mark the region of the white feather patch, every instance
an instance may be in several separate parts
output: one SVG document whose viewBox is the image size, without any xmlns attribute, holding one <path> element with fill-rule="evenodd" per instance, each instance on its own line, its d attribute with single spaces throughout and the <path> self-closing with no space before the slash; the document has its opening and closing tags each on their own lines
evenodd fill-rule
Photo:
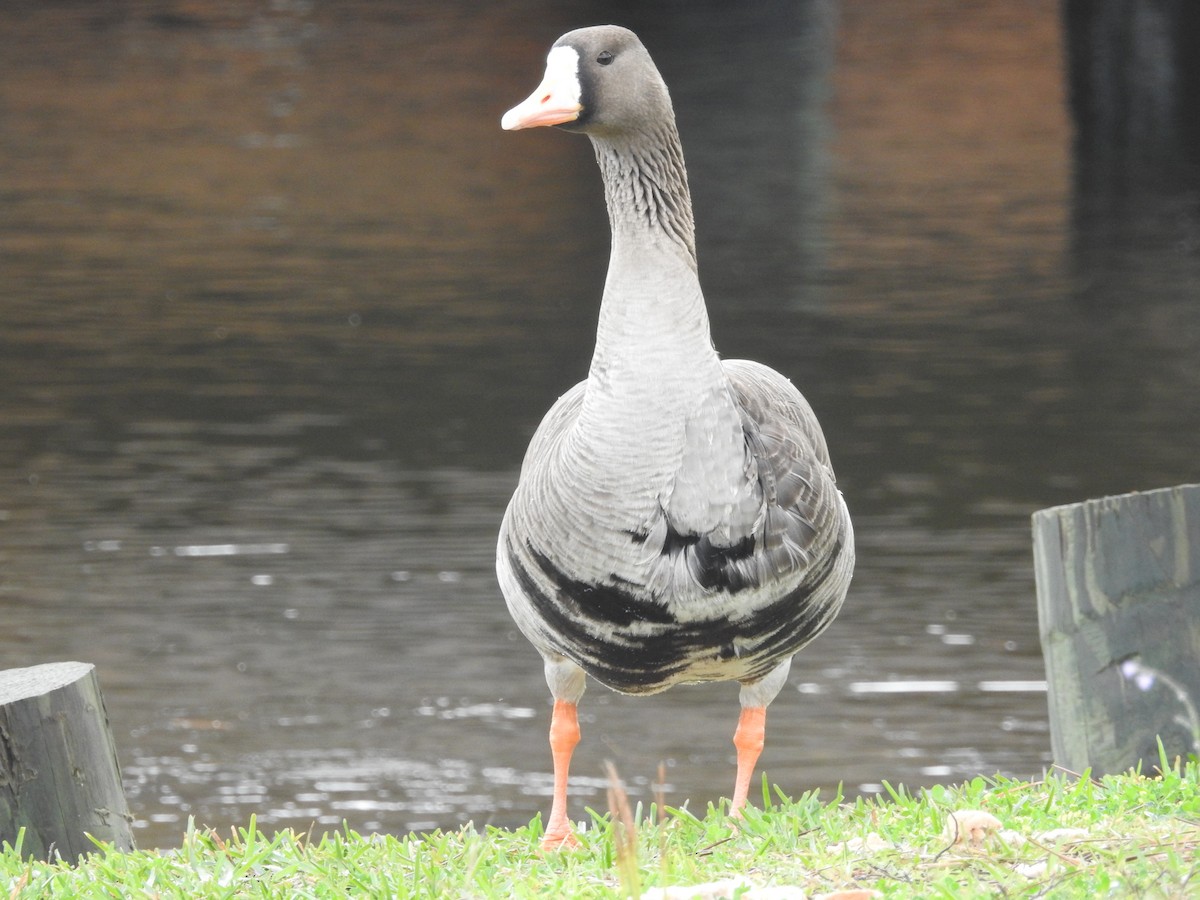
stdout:
<svg viewBox="0 0 1200 900">
<path fill-rule="evenodd" d="M 561 87 L 563 96 L 578 104 L 581 98 L 581 87 L 579 77 L 579 53 L 571 46 L 559 46 L 552 48 L 548 55 L 544 84 L 555 84 L 556 90 Z"/>
</svg>

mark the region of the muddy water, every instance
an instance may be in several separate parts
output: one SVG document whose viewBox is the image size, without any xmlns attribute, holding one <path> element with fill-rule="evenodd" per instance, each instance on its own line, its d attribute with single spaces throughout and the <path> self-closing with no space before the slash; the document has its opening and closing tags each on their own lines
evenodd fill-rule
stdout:
<svg viewBox="0 0 1200 900">
<path fill-rule="evenodd" d="M 1107 221 L 1074 190 L 1056 3 L 906 4 L 903 16 L 860 1 L 736 15 L 716 3 L 657 13 L 582 3 L 535 5 L 281 2 L 5 5 L 0 18 L 0 623 L 0 665 L 80 658 L 98 665 L 142 846 L 176 845 L 189 816 L 206 825 L 337 826 L 390 831 L 528 821 L 549 795 L 548 699 L 538 658 L 510 624 L 491 572 L 496 529 L 529 434 L 550 402 L 585 372 L 608 244 L 599 185 L 585 140 L 554 133 L 502 134 L 498 116 L 536 83 L 546 46 L 567 27 L 614 17 L 640 30 L 673 88 L 696 200 L 701 265 L 719 349 L 785 370 L 818 409 L 857 526 L 860 564 L 841 619 L 795 661 L 789 686 L 773 706 L 763 767 L 783 791 L 877 792 L 884 781 L 920 785 L 990 773 L 1037 774 L 1050 760 L 1029 544 L 1029 513 L 1057 502 L 1194 480 L 1200 377 L 1196 194 L 1177 194 Z M 736 686 L 712 685 L 630 700 L 593 685 L 583 705 L 575 807 L 598 800 L 602 760 L 613 759 L 642 799 L 665 761 L 669 801 L 698 808 L 731 790 Z"/>
</svg>

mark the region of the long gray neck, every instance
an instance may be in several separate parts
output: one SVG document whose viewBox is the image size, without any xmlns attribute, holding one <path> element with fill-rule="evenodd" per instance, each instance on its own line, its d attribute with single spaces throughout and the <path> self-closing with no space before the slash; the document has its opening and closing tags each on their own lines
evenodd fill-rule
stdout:
<svg viewBox="0 0 1200 900">
<path fill-rule="evenodd" d="M 667 122 L 658 134 L 627 141 L 591 135 L 603 178 L 612 232 L 611 255 L 583 409 L 578 425 L 587 432 L 606 432 L 614 450 L 628 435 L 613 432 L 642 433 L 641 443 L 653 439 L 655 429 L 663 429 L 663 440 L 676 440 L 675 424 L 706 397 L 724 394 L 725 377 L 711 339 L 707 311 L 697 275 L 692 210 L 682 154 L 673 122 Z"/>
<path fill-rule="evenodd" d="M 673 118 L 667 117 L 656 133 L 646 134 L 639 133 L 629 138 L 591 136 L 603 180 L 615 254 L 628 242 L 673 244 L 695 267 L 696 261 L 693 214 L 681 144 Z"/>
</svg>

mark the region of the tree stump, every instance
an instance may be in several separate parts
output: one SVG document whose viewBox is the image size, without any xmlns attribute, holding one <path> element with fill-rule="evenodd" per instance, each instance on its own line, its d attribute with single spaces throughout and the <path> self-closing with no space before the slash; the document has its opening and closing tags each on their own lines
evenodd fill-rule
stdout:
<svg viewBox="0 0 1200 900">
<path fill-rule="evenodd" d="M 15 847 L 21 827 L 25 828 L 21 854 L 46 860 L 57 856 L 72 862 L 97 848 L 88 835 L 124 850 L 134 849 L 131 826 L 115 748 L 94 667 L 84 662 L 60 662 L 0 672 L 0 841 Z"/>
<path fill-rule="evenodd" d="M 1076 773 L 1090 767 L 1097 774 L 1121 772 L 1136 766 L 1149 775 L 1160 765 L 1159 738 L 1169 759 L 1200 752 L 1200 484 L 1094 500 L 1038 511 L 1033 517 L 1034 556 L 1041 642 L 1046 664 L 1053 757 L 1058 764 Z"/>
</svg>

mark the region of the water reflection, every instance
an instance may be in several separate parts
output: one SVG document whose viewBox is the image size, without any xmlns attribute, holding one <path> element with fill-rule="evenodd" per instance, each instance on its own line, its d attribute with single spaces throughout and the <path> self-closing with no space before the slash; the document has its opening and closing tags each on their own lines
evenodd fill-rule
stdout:
<svg viewBox="0 0 1200 900">
<path fill-rule="evenodd" d="M 572 25 L 618 17 L 642 33 L 673 87 L 696 197 L 700 258 L 719 348 L 787 371 L 821 414 L 859 534 L 860 567 L 845 612 L 825 636 L 795 660 L 791 687 L 775 702 L 763 767 L 786 792 L 950 780 L 996 771 L 1035 775 L 1049 758 L 1027 526 L 1034 509 L 1091 495 L 1195 480 L 1196 360 L 1194 205 L 1161 206 L 1138 234 L 1072 182 L 1056 3 L 885 6 L 815 0 L 771 11 L 708 3 L 652 10 L 594 5 L 248 2 L 236 5 L 2 7 L 0 77 L 6 186 L 0 210 L 0 469 L 0 661 L 8 667 L 76 657 L 98 664 L 142 845 L 174 845 L 189 814 L 206 824 L 323 825 L 385 830 L 528 821 L 550 791 L 546 692 L 538 659 L 510 623 L 492 574 L 495 531 L 529 433 L 554 398 L 585 372 L 607 247 L 600 190 L 586 141 L 499 132 L 498 115 L 527 92 L 550 40 Z M 665 759 L 670 801 L 699 807 L 730 789 L 736 687 L 712 684 L 634 700 L 593 688 L 584 705 L 575 797 L 597 797 L 608 757 L 643 798 Z"/>
</svg>

